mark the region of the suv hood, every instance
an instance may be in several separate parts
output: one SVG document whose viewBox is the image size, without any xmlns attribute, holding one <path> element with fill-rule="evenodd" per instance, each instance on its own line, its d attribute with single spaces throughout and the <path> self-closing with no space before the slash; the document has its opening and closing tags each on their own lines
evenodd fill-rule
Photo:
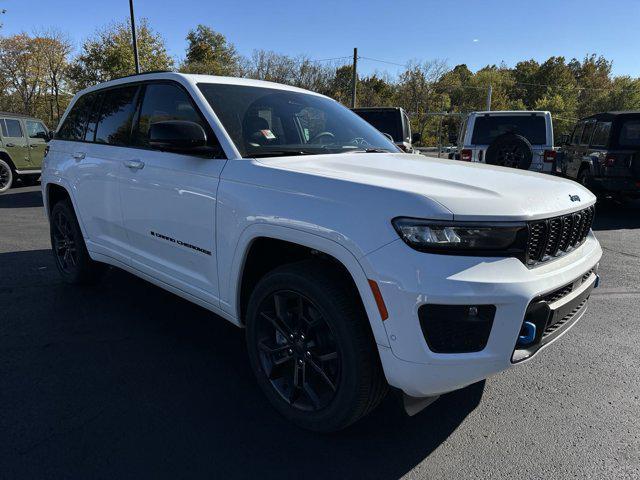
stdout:
<svg viewBox="0 0 640 480">
<path fill-rule="evenodd" d="M 551 217 L 582 209 L 594 203 L 596 198 L 591 192 L 575 182 L 549 175 L 509 168 L 401 153 L 344 153 L 346 154 L 266 158 L 258 160 L 261 164 L 270 167 L 390 189 L 420 195 L 437 202 L 453 213 L 454 220 L 519 221 Z"/>
</svg>

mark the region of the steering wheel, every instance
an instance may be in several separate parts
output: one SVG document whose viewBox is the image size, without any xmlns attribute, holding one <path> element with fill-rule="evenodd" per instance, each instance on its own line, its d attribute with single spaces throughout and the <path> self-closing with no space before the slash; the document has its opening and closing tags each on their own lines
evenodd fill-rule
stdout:
<svg viewBox="0 0 640 480">
<path fill-rule="evenodd" d="M 366 141 L 363 137 L 356 137 L 349 142 L 352 143 L 358 147 L 363 148 L 370 145 L 370 143 Z"/>
<path fill-rule="evenodd" d="M 308 143 L 323 143 L 318 141 L 319 140 L 325 137 L 333 139 L 335 136 L 334 134 L 328 131 L 323 131 L 314 136 L 312 139 L 310 139 Z"/>
</svg>

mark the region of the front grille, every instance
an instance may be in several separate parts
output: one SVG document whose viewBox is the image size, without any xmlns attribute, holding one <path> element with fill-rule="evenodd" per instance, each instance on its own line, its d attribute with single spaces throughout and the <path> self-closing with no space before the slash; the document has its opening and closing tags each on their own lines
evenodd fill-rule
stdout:
<svg viewBox="0 0 640 480">
<path fill-rule="evenodd" d="M 580 211 L 565 215 L 544 220 L 528 222 L 529 234 L 526 252 L 526 262 L 528 266 L 533 266 L 560 256 L 574 249 L 584 242 L 592 226 L 595 210 L 594 205 Z"/>
</svg>

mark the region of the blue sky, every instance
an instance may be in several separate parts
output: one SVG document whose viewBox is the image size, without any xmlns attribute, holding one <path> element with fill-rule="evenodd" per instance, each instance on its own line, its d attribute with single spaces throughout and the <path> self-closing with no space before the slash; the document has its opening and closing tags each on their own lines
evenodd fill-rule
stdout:
<svg viewBox="0 0 640 480">
<path fill-rule="evenodd" d="M 510 66 L 523 59 L 543 60 L 553 55 L 582 58 L 587 53 L 601 54 L 614 61 L 614 74 L 640 76 L 640 33 L 640 0 L 579 1 L 519 0 L 454 1 L 408 0 L 383 1 L 329 0 L 314 1 L 244 0 L 231 1 L 225 0 L 135 0 L 137 16 L 148 18 L 153 28 L 164 36 L 171 54 L 179 59 L 183 55 L 187 30 L 199 23 L 204 23 L 223 33 L 245 55 L 258 47 L 292 55 L 305 54 L 314 60 L 352 55 L 352 47 L 358 47 L 360 55 L 402 64 L 412 59 L 445 59 L 450 66 L 465 62 L 472 70 L 503 61 Z M 2 17 L 4 34 L 54 27 L 67 31 L 77 46 L 99 26 L 128 17 L 128 0 L 81 1 L 77 0 L 1 0 L 0 7 L 8 10 Z M 395 75 L 400 68 L 392 65 L 361 60 L 361 72 L 385 71 Z"/>
</svg>

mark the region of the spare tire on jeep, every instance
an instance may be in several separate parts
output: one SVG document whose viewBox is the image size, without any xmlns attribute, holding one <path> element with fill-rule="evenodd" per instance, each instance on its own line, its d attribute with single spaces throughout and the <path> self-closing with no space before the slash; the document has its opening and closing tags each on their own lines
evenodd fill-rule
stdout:
<svg viewBox="0 0 640 480">
<path fill-rule="evenodd" d="M 488 148 L 486 152 L 485 160 L 487 164 L 523 169 L 529 169 L 533 158 L 533 151 L 530 142 L 523 136 L 513 133 L 506 133 L 497 137 Z"/>
</svg>

